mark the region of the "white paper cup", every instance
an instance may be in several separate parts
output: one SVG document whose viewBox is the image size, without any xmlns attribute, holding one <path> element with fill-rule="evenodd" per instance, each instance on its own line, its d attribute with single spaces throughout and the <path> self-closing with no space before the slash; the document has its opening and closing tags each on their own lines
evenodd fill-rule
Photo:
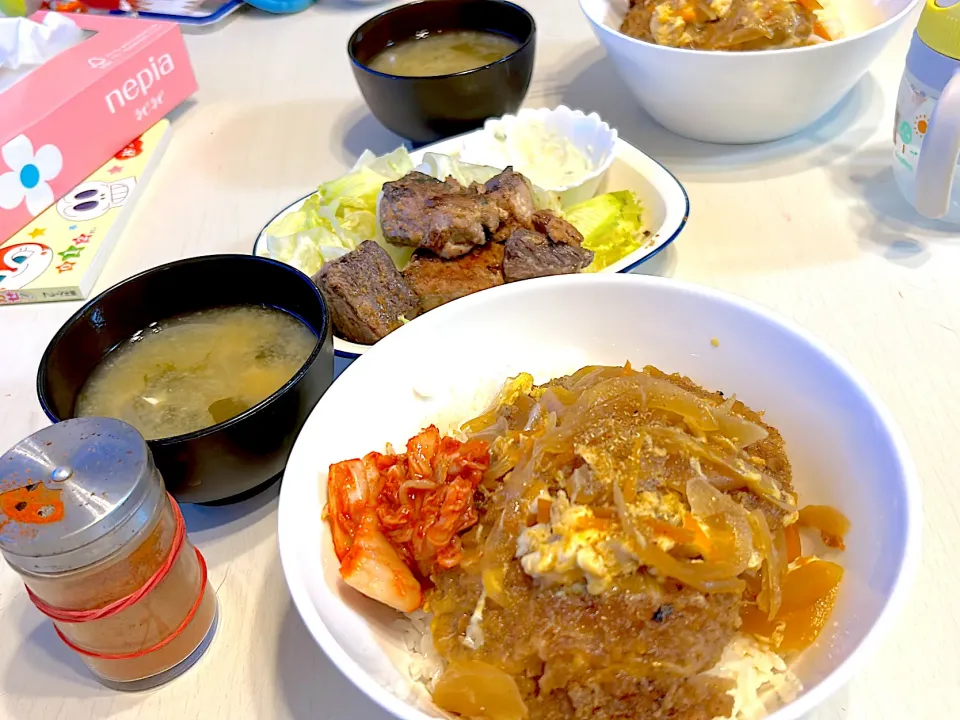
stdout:
<svg viewBox="0 0 960 720">
<path fill-rule="evenodd" d="M 614 158 L 614 147 L 619 134 L 596 113 L 587 114 L 561 105 L 555 108 L 522 109 L 515 115 L 506 115 L 488 120 L 483 131 L 465 141 L 460 157 L 463 162 L 498 167 L 512 165 L 517 172 L 525 175 L 541 189 L 557 193 L 564 207 L 590 199 L 596 194 Z M 566 139 L 587 158 L 588 166 L 587 171 L 564 184 L 552 184 L 539 179 L 536 168 L 524 168 L 522 156 L 512 156 L 509 142 L 498 139 L 498 135 L 509 135 L 515 127 L 527 124 L 542 124 L 548 131 Z M 544 137 L 544 146 L 550 142 L 549 137 Z"/>
</svg>

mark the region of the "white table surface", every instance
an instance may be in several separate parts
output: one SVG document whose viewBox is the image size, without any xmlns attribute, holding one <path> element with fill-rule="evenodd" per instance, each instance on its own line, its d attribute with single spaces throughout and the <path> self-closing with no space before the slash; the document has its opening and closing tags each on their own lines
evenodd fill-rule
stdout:
<svg viewBox="0 0 960 720">
<path fill-rule="evenodd" d="M 912 447 L 923 483 L 925 510 L 923 564 L 904 615 L 851 685 L 813 716 L 818 720 L 937 719 L 960 718 L 960 575 L 957 561 L 960 542 L 960 379 L 960 234 L 919 222 L 896 192 L 890 164 L 893 108 L 909 35 L 905 31 L 847 99 L 811 130 L 786 141 L 759 147 L 711 146 L 681 139 L 656 126 L 632 103 L 573 0 L 525 0 L 539 22 L 538 61 L 527 105 L 566 104 L 598 111 L 629 140 L 663 163 L 687 186 L 692 206 L 690 222 L 675 244 L 641 269 L 728 290 L 767 305 L 800 323 L 845 354 L 892 408 Z M 278 209 L 349 166 L 365 147 L 384 153 L 400 143 L 368 114 L 352 78 L 344 47 L 350 32 L 375 8 L 324 0 L 306 12 L 285 18 L 244 11 L 218 28 L 186 37 L 201 89 L 193 100 L 173 113 L 173 140 L 98 284 L 98 291 L 145 268 L 182 257 L 219 252 L 248 252 L 259 229 Z M 279 562 L 276 538 L 277 488 L 234 507 L 185 509 L 190 535 L 206 555 L 221 604 L 221 624 L 214 644 L 191 672 L 162 688 L 142 694 L 121 694 L 99 687 L 30 603 L 13 571 L 0 566 L 0 717 L 20 720 L 286 718 L 387 720 L 384 714 L 342 678 L 312 641 L 290 602 Z M 34 392 L 36 365 L 47 342 L 77 303 L 0 307 L 3 371 L 0 375 L 0 450 L 47 424 Z"/>
</svg>

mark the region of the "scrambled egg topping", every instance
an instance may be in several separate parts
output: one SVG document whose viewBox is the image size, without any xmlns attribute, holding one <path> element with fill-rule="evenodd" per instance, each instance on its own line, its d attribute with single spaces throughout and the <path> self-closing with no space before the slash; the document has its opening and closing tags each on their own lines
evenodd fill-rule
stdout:
<svg viewBox="0 0 960 720">
<path fill-rule="evenodd" d="M 712 11 L 715 13 L 718 18 L 726 15 L 731 9 L 733 0 L 710 0 L 709 5 Z M 716 346 L 719 346 L 719 341 L 715 339 L 716 341 Z"/>
<path fill-rule="evenodd" d="M 591 507 L 571 502 L 565 492 L 560 491 L 555 498 L 547 498 L 551 503 L 548 521 L 525 528 L 519 537 L 516 554 L 524 571 L 530 576 L 548 585 L 567 585 L 584 584 L 588 593 L 598 595 L 610 589 L 617 577 L 637 573 L 639 566 L 617 518 L 598 518 Z M 642 492 L 628 507 L 630 514 L 637 520 L 649 518 L 680 525 L 687 513 L 679 496 L 673 493 Z M 669 538 L 659 537 L 655 540 L 663 549 L 668 550 L 675 544 Z"/>
<path fill-rule="evenodd" d="M 689 30 L 691 26 L 696 27 L 699 23 L 694 5 L 686 0 L 665 0 L 654 7 L 650 21 L 650 32 L 658 44 L 681 47 L 694 44 L 694 40 Z M 733 0 L 709 0 L 703 10 L 708 9 L 706 21 L 714 21 L 727 17 L 733 6 Z M 759 13 L 759 2 L 753 0 L 752 7 Z M 713 339 L 714 346 L 720 343 Z"/>
<path fill-rule="evenodd" d="M 692 44 L 692 37 L 687 31 L 687 24 L 685 20 L 680 14 L 680 10 L 668 1 L 656 6 L 652 14 L 650 25 L 651 34 L 659 45 L 678 46 Z"/>
<path fill-rule="evenodd" d="M 549 521 L 526 528 L 519 537 L 516 555 L 527 574 L 548 584 L 569 585 L 585 581 L 588 593 L 599 594 L 609 589 L 616 575 L 636 572 L 640 565 L 623 546 L 613 531 L 613 523 L 596 518 L 591 508 L 584 505 L 571 504 L 565 493 L 561 491 L 552 501 Z"/>
<path fill-rule="evenodd" d="M 639 493 L 636 499 L 627 506 L 634 519 L 653 518 L 677 526 L 681 526 L 689 512 L 678 494 L 671 492 L 658 493 L 646 491 Z M 658 538 L 657 542 L 668 551 L 672 548 L 672 543 L 666 538 Z"/>
</svg>

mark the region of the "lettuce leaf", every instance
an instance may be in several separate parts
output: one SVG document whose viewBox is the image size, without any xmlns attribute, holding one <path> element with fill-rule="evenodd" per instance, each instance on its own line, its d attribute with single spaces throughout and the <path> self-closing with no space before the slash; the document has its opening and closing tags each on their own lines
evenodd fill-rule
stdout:
<svg viewBox="0 0 960 720">
<path fill-rule="evenodd" d="M 593 251 L 596 257 L 584 272 L 597 272 L 619 260 L 643 245 L 645 240 L 641 218 L 642 208 L 636 195 L 630 191 L 617 191 L 598 196 L 565 209 L 562 216 L 584 235 L 583 246 Z"/>
<path fill-rule="evenodd" d="M 483 184 L 499 173 L 499 169 L 489 166 L 470 164 L 461 162 L 457 157 L 435 153 L 426 153 L 421 164 L 416 169 L 421 172 L 437 179 L 442 180 L 451 177 L 458 181 L 461 185 L 468 186 L 473 182 Z"/>
<path fill-rule="evenodd" d="M 308 275 L 314 275 L 324 263 L 346 254 L 367 240 L 374 240 L 384 248 L 399 267 L 404 267 L 414 251 L 410 248 L 399 248 L 386 243 L 379 228 L 377 206 L 383 184 L 400 178 L 414 169 L 408 150 L 402 147 L 380 158 L 366 150 L 351 171 L 340 177 L 320 185 L 316 193 L 309 196 L 299 209 L 275 221 L 266 229 L 265 255 L 292 265 Z"/>
<path fill-rule="evenodd" d="M 369 150 L 365 150 L 355 164 L 354 170 L 366 167 L 382 175 L 393 177 L 397 179 L 409 173 L 414 169 L 412 159 L 409 153 L 405 147 L 400 147 L 392 152 L 382 156 L 377 156 Z"/>
</svg>

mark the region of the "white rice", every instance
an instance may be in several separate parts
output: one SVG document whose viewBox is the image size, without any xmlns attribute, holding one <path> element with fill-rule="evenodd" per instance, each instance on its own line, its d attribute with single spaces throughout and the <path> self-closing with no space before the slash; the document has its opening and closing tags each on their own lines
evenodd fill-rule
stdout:
<svg viewBox="0 0 960 720">
<path fill-rule="evenodd" d="M 724 650 L 720 662 L 707 674 L 734 680 L 737 686 L 729 693 L 734 699 L 733 713 L 726 718 L 717 718 L 714 720 L 760 720 L 779 707 L 790 702 L 797 697 L 802 689 L 802 683 L 788 668 L 780 656 L 750 636 L 737 634 Z M 395 627 L 400 631 L 405 646 L 409 653 L 408 673 L 412 683 L 417 684 L 431 693 L 443 668 L 443 664 L 434 647 L 430 630 L 430 615 L 421 609 L 395 621 Z M 396 693 L 402 697 L 410 693 L 408 687 L 405 693 Z"/>
<path fill-rule="evenodd" d="M 436 682 L 443 668 L 442 660 L 435 649 L 430 628 L 431 615 L 421 610 L 417 610 L 412 613 L 408 613 L 405 618 L 394 621 L 395 627 L 400 631 L 403 642 L 410 655 L 410 659 L 407 670 L 412 681 L 423 686 L 432 693 Z"/>
<path fill-rule="evenodd" d="M 730 692 L 734 699 L 734 706 L 731 715 L 721 720 L 759 720 L 781 706 L 793 701 L 803 688 L 800 680 L 790 671 L 781 657 L 752 637 L 738 633 L 725 648 L 718 663 L 708 674 L 733 680 L 737 685 Z"/>
</svg>

